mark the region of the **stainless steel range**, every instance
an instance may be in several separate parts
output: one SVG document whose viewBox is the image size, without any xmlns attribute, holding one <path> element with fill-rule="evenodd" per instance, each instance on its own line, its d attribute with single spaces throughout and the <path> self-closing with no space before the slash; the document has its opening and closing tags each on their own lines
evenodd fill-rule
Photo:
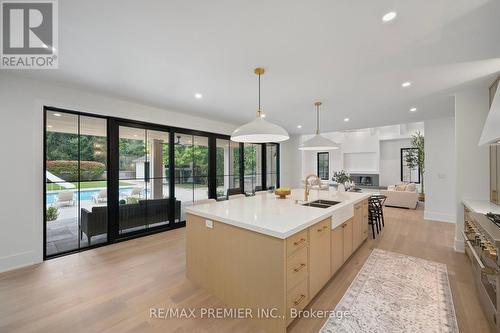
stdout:
<svg viewBox="0 0 500 333">
<path fill-rule="evenodd" d="M 500 264 L 498 256 L 500 245 L 500 227 L 496 222 L 500 222 L 500 219 L 495 219 L 495 216 L 491 215 L 487 216 L 482 214 L 472 212 L 465 208 L 464 213 L 464 229 L 463 234 L 465 241 L 465 251 L 471 261 L 477 289 L 481 303 L 487 317 L 496 329 L 496 332 L 500 332 L 500 319 L 500 315 L 498 310 L 500 281 L 499 273 L 500 269 Z"/>
</svg>

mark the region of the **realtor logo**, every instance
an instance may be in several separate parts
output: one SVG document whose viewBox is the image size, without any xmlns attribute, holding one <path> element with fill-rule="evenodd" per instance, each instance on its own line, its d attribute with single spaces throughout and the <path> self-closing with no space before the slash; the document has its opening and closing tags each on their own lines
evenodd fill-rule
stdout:
<svg viewBox="0 0 500 333">
<path fill-rule="evenodd" d="M 3 69 L 54 69 L 58 67 L 58 49 L 57 0 L 8 1 L 0 0 L 1 8 L 1 12 L 0 16 L 2 21 L 1 28 L 1 58 L 0 67 Z"/>
</svg>

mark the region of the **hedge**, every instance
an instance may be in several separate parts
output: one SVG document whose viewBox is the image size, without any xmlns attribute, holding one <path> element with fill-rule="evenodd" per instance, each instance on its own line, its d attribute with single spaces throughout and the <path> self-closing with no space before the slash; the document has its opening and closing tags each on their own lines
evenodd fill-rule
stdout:
<svg viewBox="0 0 500 333">
<path fill-rule="evenodd" d="M 78 181 L 78 161 L 58 160 L 54 161 L 47 161 L 47 171 L 66 181 Z M 80 181 L 91 180 L 99 180 L 102 176 L 106 169 L 105 164 L 99 162 L 91 161 L 80 161 Z"/>
</svg>

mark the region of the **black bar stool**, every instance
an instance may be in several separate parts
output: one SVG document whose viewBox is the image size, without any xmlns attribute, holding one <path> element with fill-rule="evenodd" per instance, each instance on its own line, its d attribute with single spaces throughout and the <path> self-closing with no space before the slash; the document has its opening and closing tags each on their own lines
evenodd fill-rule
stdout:
<svg viewBox="0 0 500 333">
<path fill-rule="evenodd" d="M 381 232 L 382 228 L 385 224 L 383 213 L 383 205 L 387 197 L 383 195 L 374 195 L 369 198 L 369 222 L 372 226 L 373 237 L 375 240 L 375 226 L 376 228 L 377 234 Z"/>
<path fill-rule="evenodd" d="M 372 198 L 378 199 L 379 212 L 382 224 L 382 226 L 385 226 L 385 221 L 384 217 L 383 208 L 385 202 L 387 198 L 385 195 L 377 194 L 378 195 L 373 195 Z"/>
</svg>

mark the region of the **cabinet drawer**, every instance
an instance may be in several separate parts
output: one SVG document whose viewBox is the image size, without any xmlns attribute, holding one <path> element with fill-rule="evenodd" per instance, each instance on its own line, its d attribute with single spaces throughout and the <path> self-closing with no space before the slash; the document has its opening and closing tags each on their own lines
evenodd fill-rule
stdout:
<svg viewBox="0 0 500 333">
<path fill-rule="evenodd" d="M 287 293 L 287 311 L 288 323 L 294 319 L 290 317 L 290 310 L 293 309 L 302 310 L 308 304 L 309 300 L 307 281 L 307 278 Z"/>
<path fill-rule="evenodd" d="M 308 262 L 308 248 L 304 246 L 294 254 L 287 259 L 287 291 L 294 287 L 300 282 L 305 279 L 307 279 L 309 267 Z"/>
<path fill-rule="evenodd" d="M 296 252 L 298 250 L 305 246 L 307 246 L 308 242 L 308 234 L 307 229 L 296 234 L 291 236 L 286 240 L 287 244 L 287 256 L 289 256 Z"/>
</svg>

